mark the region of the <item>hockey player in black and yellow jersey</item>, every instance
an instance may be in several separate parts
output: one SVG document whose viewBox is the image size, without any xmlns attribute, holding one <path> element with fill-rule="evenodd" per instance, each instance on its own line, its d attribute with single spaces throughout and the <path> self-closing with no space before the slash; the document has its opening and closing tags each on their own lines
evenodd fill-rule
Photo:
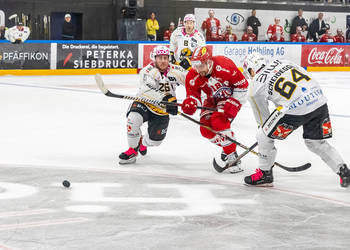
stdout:
<svg viewBox="0 0 350 250">
<path fill-rule="evenodd" d="M 159 146 L 165 138 L 169 122 L 169 114 L 176 115 L 178 111 L 177 106 L 169 106 L 165 107 L 144 102 L 135 101 L 130 106 L 127 113 L 127 133 L 129 149 L 119 155 L 120 160 L 120 164 L 135 163 L 138 153 L 145 155 L 149 146 Z M 156 46 L 151 53 L 152 62 L 140 71 L 140 86 L 137 96 L 158 101 L 176 102 L 176 89 L 177 85 L 184 85 L 186 73 L 188 72 L 178 65 L 169 64 L 170 54 L 169 48 L 165 46 Z M 142 136 L 141 127 L 144 122 L 148 123 L 147 133 Z"/>
</svg>

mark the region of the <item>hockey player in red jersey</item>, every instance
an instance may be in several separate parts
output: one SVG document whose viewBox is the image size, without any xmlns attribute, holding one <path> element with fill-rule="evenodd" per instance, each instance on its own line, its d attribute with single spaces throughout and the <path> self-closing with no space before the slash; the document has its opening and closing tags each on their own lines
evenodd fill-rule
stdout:
<svg viewBox="0 0 350 250">
<path fill-rule="evenodd" d="M 273 24 L 269 25 L 267 32 L 268 41 L 273 42 L 283 42 L 285 41 L 284 36 L 283 27 L 279 24 L 280 22 L 280 18 L 274 18 L 275 24 Z"/>
<path fill-rule="evenodd" d="M 344 36 L 341 28 L 338 28 L 337 31 L 337 33 L 334 37 L 334 42 L 339 43 L 345 43 L 345 38 Z"/>
<path fill-rule="evenodd" d="M 221 27 L 220 20 L 214 17 L 215 13 L 214 14 L 214 10 L 210 9 L 208 13 L 209 14 L 209 18 L 208 18 L 204 21 L 203 22 L 201 27 L 204 32 L 206 36 L 206 41 L 218 41 L 223 40 L 219 37 L 221 37 Z"/>
<path fill-rule="evenodd" d="M 249 27 L 248 25 L 247 30 L 242 36 L 242 40 L 241 38 L 242 41 L 247 41 L 251 42 L 252 41 L 257 41 L 257 37 L 256 36 L 253 32 L 253 29 L 250 25 Z"/>
<path fill-rule="evenodd" d="M 233 42 L 231 41 L 236 41 L 238 40 L 236 34 L 235 35 L 232 31 L 232 28 L 229 24 L 227 27 L 226 25 L 226 30 L 224 34 L 224 41 L 228 41 Z"/>
<path fill-rule="evenodd" d="M 327 43 L 331 43 L 335 42 L 335 40 L 331 33 L 330 34 L 330 30 L 328 29 L 327 29 L 324 35 L 322 35 L 319 41 L 320 42 Z"/>
<path fill-rule="evenodd" d="M 305 42 L 306 40 L 305 36 L 303 35 L 302 34 L 302 28 L 299 26 L 297 26 L 296 29 L 296 33 L 291 35 L 291 42 Z"/>
<path fill-rule="evenodd" d="M 203 91 L 206 95 L 206 99 L 203 102 L 203 106 L 215 108 L 219 111 L 202 110 L 200 117 L 200 121 L 203 125 L 207 126 L 220 133 L 221 135 L 208 130 L 202 126 L 200 129 L 202 136 L 208 139 L 213 143 L 221 147 L 223 152 L 220 157 L 215 157 L 213 162 L 221 167 L 231 166 L 227 169 L 232 173 L 243 171 L 239 168 L 239 164 L 231 165 L 237 159 L 236 144 L 232 143 L 227 137 L 234 139 L 234 134 L 231 128 L 231 121 L 235 118 L 246 98 L 248 82 L 236 66 L 233 61 L 226 57 L 222 56 L 212 56 L 211 51 L 206 47 L 200 47 L 194 50 L 191 60 L 193 67 L 188 73 L 186 77 L 186 98 L 183 103 L 182 108 L 183 112 L 189 115 L 193 115 L 196 111 L 198 106 L 202 104 L 201 95 Z"/>
</svg>

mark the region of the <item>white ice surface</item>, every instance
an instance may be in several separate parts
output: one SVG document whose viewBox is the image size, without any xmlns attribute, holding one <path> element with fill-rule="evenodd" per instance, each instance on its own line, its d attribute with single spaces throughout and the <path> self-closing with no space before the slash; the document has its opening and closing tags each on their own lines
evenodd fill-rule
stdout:
<svg viewBox="0 0 350 250">
<path fill-rule="evenodd" d="M 118 154 L 128 148 L 126 137 L 126 111 L 131 101 L 107 97 L 100 93 L 96 87 L 93 76 L 0 76 L 0 166 L 29 169 L 35 167 L 46 169 L 75 169 L 105 171 L 109 176 L 120 172 L 138 175 L 174 177 L 196 182 L 206 181 L 217 184 L 232 185 L 236 189 L 246 189 L 243 184 L 244 176 L 253 173 L 257 165 L 257 156 L 250 154 L 243 158 L 242 165 L 245 171 L 236 175 L 216 173 L 211 165 L 213 156 L 220 153 L 221 150 L 199 135 L 199 126 L 179 116 L 171 117 L 167 136 L 161 146 L 148 149 L 148 154 L 144 157 L 138 157 L 136 165 L 118 166 Z M 325 207 L 350 210 L 350 190 L 340 188 L 338 176 L 315 155 L 307 150 L 302 138 L 302 129 L 298 129 L 286 141 L 276 143 L 278 150 L 277 162 L 290 166 L 295 166 L 308 162 L 312 162 L 312 167 L 305 172 L 292 173 L 276 168 L 274 174 L 275 179 L 273 192 L 281 192 L 284 197 L 289 200 L 302 198 L 301 202 L 322 202 Z M 350 149 L 349 145 L 350 135 L 350 73 L 329 72 L 311 73 L 320 82 L 327 97 L 333 129 L 333 138 L 328 141 L 336 148 L 350 165 Z M 249 146 L 255 142 L 256 125 L 248 102 L 243 107 L 233 123 L 232 128 L 236 134 L 236 139 L 242 143 Z M 117 93 L 133 95 L 137 92 L 138 75 L 105 75 L 103 78 L 112 91 Z M 266 199 L 271 198 L 273 209 L 283 206 L 283 201 L 277 200 L 267 194 Z M 185 91 L 182 86 L 178 88 L 179 100 L 183 99 Z M 249 191 L 249 198 L 254 197 L 254 188 Z M 12 181 L 7 179 L 3 175 L 1 181 Z M 348 230 L 344 235 L 348 239 L 350 234 Z M 41 177 L 32 176 L 33 180 Z M 249 248 L 249 244 L 243 246 Z"/>
</svg>

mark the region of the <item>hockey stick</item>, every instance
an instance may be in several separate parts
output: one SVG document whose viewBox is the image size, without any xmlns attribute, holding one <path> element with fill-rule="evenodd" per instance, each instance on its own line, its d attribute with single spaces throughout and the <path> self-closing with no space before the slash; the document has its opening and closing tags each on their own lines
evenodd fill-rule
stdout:
<svg viewBox="0 0 350 250">
<path fill-rule="evenodd" d="M 253 145 L 248 148 L 241 154 L 237 157 L 235 161 L 228 165 L 222 168 L 216 162 L 214 157 L 213 164 L 213 165 L 216 171 L 220 173 L 229 168 L 236 165 L 243 157 L 254 149 L 258 144 L 256 141 Z"/>
<path fill-rule="evenodd" d="M 165 105 L 178 106 L 182 106 L 182 104 L 180 103 L 171 102 L 163 101 L 159 101 L 147 98 L 141 97 L 132 96 L 116 94 L 109 91 L 105 86 L 102 78 L 100 74 L 96 74 L 95 76 L 95 80 L 97 85 L 103 94 L 110 97 L 125 99 L 143 102 L 146 102 L 155 105 Z M 199 109 L 201 109 L 214 111 L 218 111 L 214 108 L 200 106 L 196 107 Z"/>
<path fill-rule="evenodd" d="M 181 112 L 179 112 L 181 116 L 207 129 L 212 132 L 224 137 L 230 141 L 236 144 L 242 148 L 246 150 L 246 153 L 252 152 L 253 154 L 258 155 L 258 152 L 254 151 L 253 148 L 254 144 L 249 148 L 246 146 L 233 139 L 214 130 L 212 128 L 205 125 L 196 120 L 189 116 Z M 276 162 L 273 164 L 289 172 L 296 172 L 303 171 L 311 167 L 311 163 L 307 163 L 297 167 L 289 167 L 279 164 L 281 163 Z M 223 169 L 221 172 L 225 170 L 226 169 L 224 169 L 220 167 L 220 169 Z M 241 156 L 243 157 L 245 155 Z"/>
</svg>

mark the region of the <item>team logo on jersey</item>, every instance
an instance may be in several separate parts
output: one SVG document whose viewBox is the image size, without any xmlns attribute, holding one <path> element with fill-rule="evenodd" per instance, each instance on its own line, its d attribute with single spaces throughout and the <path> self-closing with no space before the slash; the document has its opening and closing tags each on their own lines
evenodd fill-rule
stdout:
<svg viewBox="0 0 350 250">
<path fill-rule="evenodd" d="M 224 86 L 222 87 L 221 87 L 214 92 L 214 96 L 213 94 L 214 99 L 224 99 L 232 96 L 233 92 L 233 90 L 229 87 Z"/>
<path fill-rule="evenodd" d="M 216 68 L 217 71 L 224 71 L 229 73 L 229 70 L 226 69 L 221 67 L 220 65 L 217 65 Z"/>
</svg>

